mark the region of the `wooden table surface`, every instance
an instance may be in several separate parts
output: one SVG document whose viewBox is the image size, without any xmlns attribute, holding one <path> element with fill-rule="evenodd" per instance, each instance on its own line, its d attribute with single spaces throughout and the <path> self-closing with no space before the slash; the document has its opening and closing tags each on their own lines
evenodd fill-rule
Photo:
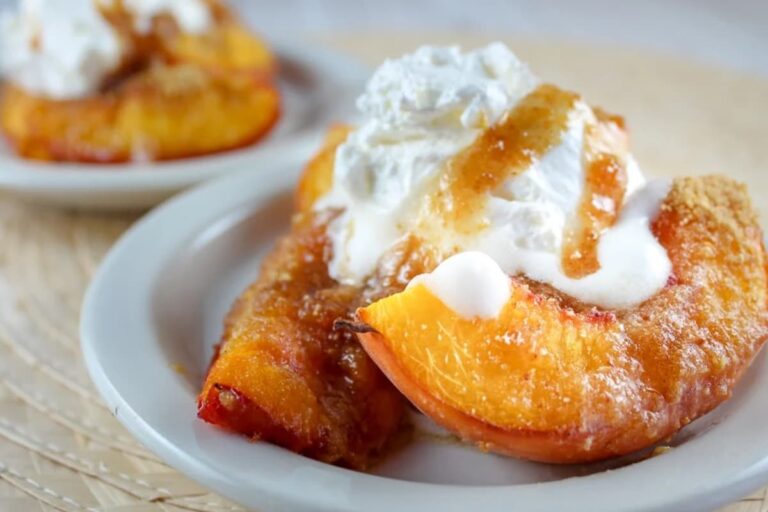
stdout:
<svg viewBox="0 0 768 512">
<path fill-rule="evenodd" d="M 104 215 L 62 211 L 22 203 L 7 195 L 0 195 L 0 511 L 103 511 L 139 512 L 194 510 L 205 512 L 239 510 L 236 506 L 216 496 L 169 468 L 129 436 L 104 406 L 87 377 L 79 350 L 77 328 L 80 303 L 85 289 L 106 250 L 138 216 L 118 214 Z M 761 200 L 768 195 L 768 146 L 765 142 L 765 121 L 768 117 L 768 80 L 744 74 L 735 74 L 681 60 L 607 47 L 597 47 L 541 41 L 516 40 L 508 42 L 545 78 L 584 92 L 590 101 L 625 115 L 631 128 L 636 156 L 649 174 L 676 174 L 726 172 L 749 183 L 754 198 Z M 425 42 L 478 44 L 487 38 L 449 34 L 373 34 L 318 36 L 315 40 L 354 55 L 371 64 Z M 733 512 L 768 512 L 767 493 L 763 490 L 722 510 Z M 762 222 L 768 221 L 765 209 L 761 211 Z"/>
</svg>

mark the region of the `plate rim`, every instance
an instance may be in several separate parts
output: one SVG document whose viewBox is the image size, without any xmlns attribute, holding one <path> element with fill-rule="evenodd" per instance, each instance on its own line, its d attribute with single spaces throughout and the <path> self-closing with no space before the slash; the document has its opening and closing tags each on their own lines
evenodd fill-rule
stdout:
<svg viewBox="0 0 768 512">
<path fill-rule="evenodd" d="M 593 511 L 692 510 L 723 505 L 741 497 L 765 484 L 768 479 L 768 435 L 762 442 L 761 456 L 742 466 L 719 467 L 720 475 L 700 477 L 700 467 L 690 463 L 709 458 L 710 452 L 695 451 L 703 435 L 661 456 L 619 469 L 550 482 L 504 486 L 467 486 L 413 482 L 356 472 L 311 460 L 280 449 L 276 451 L 278 457 L 299 459 L 312 477 L 349 482 L 351 490 L 343 496 L 314 489 L 317 494 L 298 492 L 289 484 L 266 488 L 263 481 L 249 481 L 249 495 L 259 494 L 264 499 L 258 504 L 273 503 L 279 509 L 288 505 L 312 509 L 351 511 L 364 507 L 371 510 L 391 510 L 393 505 L 404 511 L 439 506 L 446 510 L 460 510 L 469 505 L 483 503 L 504 511 L 515 502 L 528 510 L 558 510 L 555 504 L 567 504 L 574 510 L 583 506 Z M 211 201 L 212 197 L 232 197 L 234 204 L 244 197 L 254 206 L 275 194 L 291 189 L 304 159 L 290 158 L 271 166 L 267 173 L 238 173 L 201 185 L 166 202 L 133 225 L 108 252 L 88 288 L 82 307 L 80 326 L 81 345 L 89 374 L 111 409 L 119 408 L 118 420 L 139 440 L 175 468 L 201 483 L 238 502 L 255 506 L 243 498 L 239 476 L 226 475 L 202 461 L 194 458 L 149 424 L 114 385 L 100 353 L 98 302 L 105 293 L 121 293 L 112 287 L 113 278 L 148 233 L 169 223 L 177 230 L 197 230 L 192 219 L 186 227 L 170 221 L 205 207 L 211 219 L 219 218 L 232 208 L 224 202 Z M 597 503 L 594 497 L 597 489 L 621 494 L 626 500 L 621 504 L 605 499 Z M 684 481 L 668 481 L 661 477 L 670 464 L 679 469 Z M 146 260 L 158 259 L 143 253 Z M 692 451 L 695 460 L 686 462 Z M 743 413 L 758 414 L 753 408 Z M 758 357 L 767 357 L 764 350 Z M 766 410 L 760 418 L 768 417 Z"/>
</svg>

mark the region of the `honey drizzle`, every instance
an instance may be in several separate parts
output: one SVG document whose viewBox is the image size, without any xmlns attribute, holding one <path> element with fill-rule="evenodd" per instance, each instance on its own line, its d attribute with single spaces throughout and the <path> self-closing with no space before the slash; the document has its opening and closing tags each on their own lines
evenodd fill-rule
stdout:
<svg viewBox="0 0 768 512">
<path fill-rule="evenodd" d="M 597 250 L 601 234 L 615 223 L 622 206 L 627 186 L 626 159 L 627 141 L 622 120 L 596 109 L 598 124 L 589 124 L 585 127 L 583 159 L 585 172 L 584 190 L 576 218 L 571 221 L 564 234 L 562 261 L 563 273 L 572 278 L 581 278 L 597 271 L 600 267 Z"/>
<path fill-rule="evenodd" d="M 521 173 L 551 148 L 559 144 L 563 133 L 567 129 L 568 116 L 579 96 L 550 84 L 543 84 L 523 99 L 507 116 L 502 122 L 485 130 L 476 141 L 448 162 L 446 172 L 442 173 L 435 191 L 426 199 L 427 211 L 423 219 L 442 219 L 448 227 L 464 233 L 471 233 L 483 227 L 487 221 L 482 216 L 487 194 L 497 188 L 507 179 Z"/>
<path fill-rule="evenodd" d="M 446 227 L 463 234 L 471 234 L 485 227 L 488 221 L 483 215 L 488 193 L 499 187 L 504 181 L 525 171 L 533 162 L 559 143 L 567 128 L 569 115 L 580 96 L 545 83 L 523 99 L 500 123 L 485 130 L 476 141 L 448 162 L 446 171 L 441 173 L 434 191 L 425 199 L 426 210 L 421 217 L 421 229 L 433 229 L 435 219 L 441 219 Z M 623 119 L 594 108 L 597 122 L 585 125 L 584 146 L 582 156 L 585 173 L 584 190 L 576 217 L 566 228 L 561 258 L 564 273 L 573 278 L 583 277 L 599 270 L 597 251 L 600 235 L 615 223 L 626 193 L 627 178 L 625 165 L 627 145 Z"/>
</svg>

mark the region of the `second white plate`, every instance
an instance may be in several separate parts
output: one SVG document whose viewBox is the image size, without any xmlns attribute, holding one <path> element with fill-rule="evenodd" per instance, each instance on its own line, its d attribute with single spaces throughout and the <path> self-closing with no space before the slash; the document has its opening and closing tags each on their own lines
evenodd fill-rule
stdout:
<svg viewBox="0 0 768 512">
<path fill-rule="evenodd" d="M 266 443 L 253 443 L 210 426 L 196 418 L 196 397 L 226 313 L 235 298 L 257 274 L 260 259 L 289 224 L 292 191 L 298 172 L 312 148 L 306 145 L 290 150 L 291 161 L 265 162 L 251 173 L 237 174 L 193 190 L 159 208 L 134 226 L 109 253 L 86 296 L 81 324 L 83 349 L 92 378 L 119 420 L 144 443 L 172 465 L 211 488 L 247 506 L 258 510 L 403 511 L 527 510 L 536 511 L 588 510 L 592 512 L 709 510 L 747 494 L 768 480 L 768 357 L 761 353 L 734 393 L 734 398 L 674 436 L 671 451 L 643 461 L 639 455 L 602 464 L 559 466 L 532 463 L 483 453 L 467 446 L 423 437 L 388 459 L 371 474 L 350 471 L 314 461 Z"/>
<path fill-rule="evenodd" d="M 280 157 L 298 140 L 314 138 L 333 121 L 347 120 L 353 113 L 354 98 L 362 91 L 369 72 L 364 66 L 342 55 L 320 48 L 316 44 L 296 42 L 285 43 L 270 42 L 280 62 L 279 85 L 282 96 L 282 115 L 275 129 L 264 139 L 249 147 L 212 155 L 152 164 L 125 164 L 109 165 L 35 162 L 19 158 L 4 144 L 0 142 L 0 188 L 28 199 L 59 206 L 106 210 L 142 209 L 152 206 L 181 190 L 234 169 L 251 169 L 258 173 L 265 162 L 271 162 Z"/>
</svg>

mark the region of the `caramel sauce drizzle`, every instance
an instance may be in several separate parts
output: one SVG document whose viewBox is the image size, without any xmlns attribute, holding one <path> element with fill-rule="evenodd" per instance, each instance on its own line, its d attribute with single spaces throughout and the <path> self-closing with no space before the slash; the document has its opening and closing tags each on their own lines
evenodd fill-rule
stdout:
<svg viewBox="0 0 768 512">
<path fill-rule="evenodd" d="M 585 170 L 585 178 L 584 189 L 576 218 L 571 220 L 564 234 L 561 264 L 566 275 L 572 278 L 580 278 L 596 272 L 600 267 L 597 250 L 601 234 L 614 224 L 622 207 L 627 185 L 626 160 L 628 144 L 622 120 L 605 114 L 599 110 L 595 110 L 599 123 L 586 125 L 584 135 L 583 166 Z"/>
<path fill-rule="evenodd" d="M 476 141 L 450 160 L 435 189 L 426 201 L 427 212 L 423 218 L 431 220 L 442 219 L 448 227 L 466 234 L 483 228 L 487 221 L 482 217 L 487 194 L 497 188 L 507 179 L 521 173 L 551 148 L 560 143 L 562 134 L 567 127 L 568 115 L 580 96 L 545 83 L 525 97 L 501 122 L 485 130 Z"/>
<path fill-rule="evenodd" d="M 445 227 L 462 234 L 470 234 L 486 227 L 488 222 L 483 214 L 488 195 L 505 181 L 525 171 L 535 160 L 560 143 L 567 128 L 569 116 L 580 96 L 549 84 L 543 84 L 526 97 L 499 123 L 486 129 L 472 144 L 450 160 L 433 190 L 426 198 L 420 226 L 422 230 L 433 229 L 436 219 L 441 219 Z M 574 278 L 583 277 L 599 269 L 597 250 L 600 235 L 614 224 L 622 205 L 627 183 L 625 164 L 628 143 L 622 118 L 594 109 L 598 123 L 588 123 L 585 128 L 582 158 L 585 171 L 585 186 L 576 217 L 570 220 L 565 230 L 561 260 L 565 274 Z"/>
</svg>

